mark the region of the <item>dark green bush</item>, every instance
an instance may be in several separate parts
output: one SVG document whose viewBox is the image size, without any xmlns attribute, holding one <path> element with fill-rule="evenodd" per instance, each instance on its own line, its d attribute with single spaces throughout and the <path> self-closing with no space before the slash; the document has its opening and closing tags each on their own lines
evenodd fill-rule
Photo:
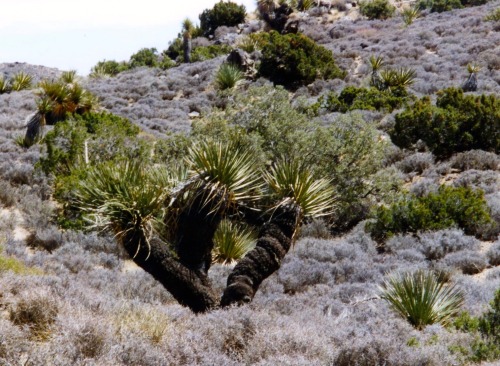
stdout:
<svg viewBox="0 0 500 366">
<path fill-rule="evenodd" d="M 203 33 L 203 35 L 207 37 L 214 34 L 217 27 L 224 26 L 235 26 L 244 22 L 246 14 L 246 10 L 244 5 L 239 5 L 231 1 L 225 2 L 221 1 L 216 3 L 212 9 L 206 9 L 199 15 L 200 23 L 200 27 Z"/>
<path fill-rule="evenodd" d="M 325 102 L 325 108 L 331 112 L 340 112 L 344 113 L 353 110 L 381 110 L 391 112 L 395 109 L 399 108 L 405 103 L 408 97 L 405 91 L 398 93 L 388 90 L 384 90 L 382 91 L 375 88 L 360 88 L 352 86 L 348 86 L 338 95 L 332 92 L 327 95 Z"/>
<path fill-rule="evenodd" d="M 47 133 L 43 141 L 46 147 L 46 154 L 39 160 L 38 167 L 47 174 L 54 174 L 54 197 L 65 204 L 59 214 L 58 221 L 60 225 L 66 228 L 80 229 L 84 224 L 80 215 L 73 211 L 69 203 L 69 199 L 77 181 L 86 176 L 87 164 L 91 165 L 101 161 L 117 161 L 123 159 L 132 159 L 140 157 L 144 158 L 149 156 L 147 144 L 137 138 L 139 128 L 126 119 L 117 116 L 106 112 L 100 113 L 87 113 L 81 116 L 77 115 L 56 124 L 52 130 Z M 85 163 L 85 145 L 87 145 L 88 164 Z"/>
<path fill-rule="evenodd" d="M 192 52 L 191 57 L 191 62 L 203 61 L 207 60 L 223 55 L 227 55 L 231 51 L 231 47 L 227 45 L 222 44 L 220 45 L 215 45 L 195 47 Z"/>
<path fill-rule="evenodd" d="M 104 60 L 99 62 L 91 69 L 91 74 L 96 76 L 103 75 L 114 76 L 121 72 L 128 70 L 131 67 L 125 62 L 118 62 L 114 60 Z"/>
<path fill-rule="evenodd" d="M 404 148 L 411 148 L 417 141 L 422 140 L 435 155 L 440 158 L 447 158 L 454 153 L 477 149 L 498 153 L 500 146 L 500 99 L 494 95 L 484 96 L 464 95 L 462 89 L 450 88 L 439 92 L 436 106 L 432 105 L 429 97 L 424 97 L 400 114 L 396 115 L 395 119 L 396 123 L 390 134 L 392 141 L 398 146 Z"/>
<path fill-rule="evenodd" d="M 396 234 L 415 233 L 426 230 L 438 230 L 453 227 L 462 228 L 467 235 L 477 235 L 479 227 L 492 223 L 489 210 L 485 200 L 483 191 L 462 187 L 441 186 L 437 192 L 421 197 L 411 195 L 405 197 L 388 207 L 379 206 L 374 215 L 375 220 L 367 225 L 367 229 L 375 240 L 382 242 Z"/>
<path fill-rule="evenodd" d="M 431 12 L 440 12 L 449 11 L 455 9 L 460 9 L 464 7 L 476 6 L 486 4 L 489 0 L 421 0 L 417 5 L 418 8 L 422 10 L 425 9 L 430 9 Z"/>
<path fill-rule="evenodd" d="M 370 1 L 364 1 L 360 3 L 360 13 L 365 16 L 369 19 L 387 19 L 392 17 L 395 11 L 395 7 L 391 5 L 388 0 L 374 0 Z"/>
<path fill-rule="evenodd" d="M 159 60 L 158 53 L 156 48 L 143 48 L 131 56 L 129 63 L 131 68 L 139 67 L 143 66 L 152 67 L 157 67 L 159 64 Z"/>
<path fill-rule="evenodd" d="M 275 31 L 271 31 L 262 37 L 262 56 L 261 63 L 259 67 L 259 73 L 263 76 L 268 78 L 276 84 L 282 85 L 292 88 L 312 83 L 315 79 L 324 79 L 343 78 L 346 74 L 339 69 L 334 60 L 332 52 L 321 46 L 316 44 L 313 40 L 302 34 L 290 34 L 282 35 Z"/>
</svg>

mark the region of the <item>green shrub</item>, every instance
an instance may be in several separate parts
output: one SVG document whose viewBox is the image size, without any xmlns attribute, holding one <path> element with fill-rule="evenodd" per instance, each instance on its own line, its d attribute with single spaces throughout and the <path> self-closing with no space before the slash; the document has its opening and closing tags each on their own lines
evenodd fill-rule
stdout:
<svg viewBox="0 0 500 366">
<path fill-rule="evenodd" d="M 53 174 L 55 178 L 54 187 L 54 197 L 64 203 L 57 219 L 60 225 L 65 228 L 81 229 L 84 223 L 80 214 L 73 210 L 70 201 L 74 188 L 78 181 L 86 176 L 88 167 L 103 161 L 115 162 L 125 159 L 147 158 L 150 154 L 146 143 L 138 139 L 139 128 L 126 119 L 105 112 L 100 113 L 87 113 L 81 116 L 75 116 L 59 123 L 45 136 L 44 141 L 46 152 L 39 161 L 37 166 L 47 174 Z"/>
<path fill-rule="evenodd" d="M 398 146 L 404 148 L 411 148 L 417 141 L 422 140 L 433 153 L 440 158 L 450 157 L 454 153 L 477 149 L 498 153 L 500 148 L 500 99 L 494 95 L 484 96 L 465 95 L 461 89 L 450 88 L 439 92 L 436 107 L 432 105 L 429 97 L 424 97 L 395 117 L 395 125 L 390 134 L 392 141 Z"/>
<path fill-rule="evenodd" d="M 104 60 L 98 62 L 91 70 L 90 76 L 95 77 L 111 76 L 115 76 L 119 73 L 127 70 L 131 67 L 125 62 L 119 62 L 112 60 Z"/>
<path fill-rule="evenodd" d="M 486 4 L 489 0 L 422 0 L 416 5 L 420 9 L 430 9 L 431 12 L 440 12 L 449 11 L 455 9 L 460 9 L 464 7 L 476 6 Z"/>
<path fill-rule="evenodd" d="M 466 312 L 462 313 L 453 323 L 456 329 L 469 333 L 476 334 L 476 339 L 472 342 L 470 350 L 462 349 L 462 353 L 471 361 L 476 363 L 483 361 L 494 361 L 500 359 L 500 289 L 495 292 L 494 298 L 490 303 L 490 308 L 486 313 L 479 317 L 472 317 Z"/>
<path fill-rule="evenodd" d="M 199 15 L 200 23 L 200 27 L 203 33 L 203 35 L 207 37 L 214 34 L 217 27 L 224 26 L 236 26 L 239 24 L 244 23 L 246 14 L 246 10 L 244 5 L 239 5 L 231 1 L 225 2 L 221 1 L 216 3 L 212 9 L 206 9 Z"/>
<path fill-rule="evenodd" d="M 364 1 L 360 3 L 360 13 L 365 16 L 372 20 L 375 19 L 387 19 L 393 16 L 395 11 L 395 7 L 391 5 L 388 0 L 372 0 L 370 1 Z"/>
<path fill-rule="evenodd" d="M 484 19 L 487 21 L 500 21 L 500 7 L 499 7 L 490 12 Z M 1 87 L 0 89 L 1 90 Z M 1 91 L 0 92 L 1 94 Z"/>
<path fill-rule="evenodd" d="M 331 112 L 340 112 L 344 113 L 353 110 L 374 110 L 391 112 L 395 109 L 399 108 L 405 103 L 408 98 L 406 94 L 401 92 L 397 93 L 390 90 L 379 90 L 375 88 L 360 88 L 352 86 L 349 86 L 344 88 L 340 94 L 338 95 L 332 92 L 328 94 L 324 103 L 327 110 Z"/>
<path fill-rule="evenodd" d="M 309 84 L 318 79 L 344 78 L 345 73 L 339 69 L 334 60 L 332 53 L 325 48 L 316 44 L 313 40 L 302 34 L 290 34 L 282 35 L 275 31 L 268 33 L 264 33 L 261 40 L 262 50 L 262 59 L 258 70 L 261 75 L 268 78 L 273 82 L 291 88 Z"/>
<path fill-rule="evenodd" d="M 157 67 L 159 64 L 159 58 L 158 53 L 156 48 L 143 48 L 137 52 L 130 57 L 129 64 L 131 68 L 146 66 L 149 67 Z"/>
<path fill-rule="evenodd" d="M 311 170 L 316 178 L 325 178 L 330 180 L 335 188 L 337 201 L 335 214 L 330 218 L 340 230 L 344 230 L 360 219 L 360 202 L 366 203 L 376 195 L 379 199 L 391 189 L 387 183 L 390 179 L 379 180 L 375 178 L 375 173 L 380 169 L 386 145 L 378 139 L 379 133 L 373 125 L 365 121 L 358 115 L 345 115 L 330 126 L 324 127 L 313 121 L 305 114 L 300 112 L 291 105 L 288 92 L 282 88 L 262 87 L 250 88 L 246 93 L 239 92 L 234 94 L 233 100 L 224 111 L 216 111 L 193 124 L 193 138 L 210 137 L 220 140 L 232 140 L 252 151 L 260 166 L 269 166 L 281 157 L 299 161 Z"/>
<path fill-rule="evenodd" d="M 458 312 L 464 301 L 463 294 L 453 286 L 449 286 L 438 280 L 432 272 L 417 271 L 413 273 L 407 273 L 403 275 L 390 277 L 383 283 L 381 298 L 389 302 L 391 308 L 404 318 L 417 329 L 423 329 L 426 325 L 430 325 L 435 323 L 448 324 L 451 320 Z"/>
<path fill-rule="evenodd" d="M 191 58 L 191 62 L 203 61 L 211 59 L 223 55 L 227 55 L 231 51 L 231 47 L 227 45 L 222 44 L 220 45 L 215 45 L 195 47 L 192 51 Z"/>
<path fill-rule="evenodd" d="M 477 235 L 480 227 L 491 223 L 492 219 L 482 191 L 463 187 L 457 187 L 441 186 L 436 193 L 431 193 L 423 197 L 408 195 L 388 207 L 379 206 L 374 215 L 375 220 L 367 225 L 367 229 L 375 240 L 381 242 L 396 234 L 415 233 L 426 230 L 438 230 L 453 227 L 462 228 L 467 235 Z"/>
</svg>

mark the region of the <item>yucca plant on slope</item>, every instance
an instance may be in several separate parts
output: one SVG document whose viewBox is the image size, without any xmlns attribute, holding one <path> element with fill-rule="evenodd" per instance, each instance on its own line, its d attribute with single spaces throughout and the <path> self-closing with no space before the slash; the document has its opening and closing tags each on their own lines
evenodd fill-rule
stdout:
<svg viewBox="0 0 500 366">
<path fill-rule="evenodd" d="M 448 324 L 453 316 L 459 312 L 464 300 L 462 293 L 454 287 L 439 281 L 432 272 L 420 271 L 409 273 L 397 276 L 391 276 L 383 283 L 381 298 L 389 302 L 390 306 L 394 310 L 409 322 L 417 329 L 422 329 L 427 325 L 438 323 L 444 324 Z"/>
<path fill-rule="evenodd" d="M 237 66 L 230 63 L 223 63 L 219 68 L 216 74 L 215 79 L 215 84 L 217 89 L 222 90 L 231 89 L 235 87 L 244 79 L 244 75 L 242 71 Z"/>
<path fill-rule="evenodd" d="M 2 75 L 0 78 L 0 94 L 2 94 L 6 93 L 10 91 L 10 84 L 8 80 L 6 80 Z"/>
<path fill-rule="evenodd" d="M 32 76 L 23 72 L 19 72 L 13 76 L 11 83 L 11 90 L 16 91 L 18 91 L 28 89 L 31 87 L 33 78 Z"/>
</svg>

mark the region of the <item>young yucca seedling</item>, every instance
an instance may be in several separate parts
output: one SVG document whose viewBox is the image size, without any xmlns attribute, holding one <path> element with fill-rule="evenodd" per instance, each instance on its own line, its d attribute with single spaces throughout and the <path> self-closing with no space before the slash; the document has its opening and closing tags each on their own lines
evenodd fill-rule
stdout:
<svg viewBox="0 0 500 366">
<path fill-rule="evenodd" d="M 213 261 L 216 263 L 225 264 L 231 264 L 243 258 L 248 252 L 254 248 L 257 237 L 253 231 L 247 227 L 236 224 L 228 220 L 223 220 L 219 225 L 214 235 L 213 241 L 214 241 Z"/>
<path fill-rule="evenodd" d="M 418 18 L 420 16 L 420 12 L 418 8 L 407 8 L 402 11 L 401 15 L 406 26 L 408 26 L 412 24 L 414 20 Z"/>
<path fill-rule="evenodd" d="M 381 289 L 381 298 L 389 302 L 391 308 L 412 324 L 416 329 L 422 329 L 427 325 L 437 323 L 448 324 L 453 316 L 457 314 L 464 301 L 463 294 L 456 288 L 439 281 L 432 272 L 420 271 L 409 273 L 397 276 L 390 276 L 384 283 Z"/>
<path fill-rule="evenodd" d="M 385 61 L 384 61 L 382 56 L 378 56 L 376 57 L 372 55 L 369 59 L 370 66 L 372 67 L 372 72 L 376 72 L 378 71 L 385 65 Z"/>
<path fill-rule="evenodd" d="M 33 78 L 32 77 L 32 76 L 23 72 L 18 72 L 20 73 L 15 74 L 12 79 L 11 88 L 14 91 L 18 91 L 28 89 L 31 87 Z"/>
<path fill-rule="evenodd" d="M 266 177 L 272 197 L 279 202 L 278 205 L 292 203 L 298 205 L 301 209 L 303 217 L 319 217 L 331 213 L 335 198 L 333 189 L 329 181 L 325 179 L 315 179 L 309 171 L 305 169 L 296 161 L 291 162 L 282 160 L 271 168 L 270 172 L 266 174 Z"/>
<path fill-rule="evenodd" d="M 238 85 L 244 78 L 243 72 L 235 65 L 229 63 L 225 63 L 220 66 L 216 74 L 215 81 L 216 89 L 222 90 L 231 89 Z"/>
</svg>

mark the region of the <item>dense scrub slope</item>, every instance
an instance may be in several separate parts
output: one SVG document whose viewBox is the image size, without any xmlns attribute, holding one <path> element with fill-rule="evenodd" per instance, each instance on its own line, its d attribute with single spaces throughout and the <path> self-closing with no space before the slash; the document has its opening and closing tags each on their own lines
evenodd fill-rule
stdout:
<svg viewBox="0 0 500 366">
<path fill-rule="evenodd" d="M 388 273 L 419 269 L 442 270 L 464 294 L 463 310 L 476 317 L 484 313 L 500 284 L 500 240 L 481 241 L 457 228 L 395 236 L 386 242 L 384 253 L 365 230 L 363 221 L 343 236 L 332 239 L 322 222 L 313 222 L 302 229 L 302 235 L 284 261 L 280 271 L 266 280 L 250 305 L 195 315 L 180 305 L 157 282 L 131 262 L 110 236 L 59 229 L 53 219 L 58 204 L 52 200 L 53 181 L 34 167 L 46 152 L 41 144 L 25 150 L 13 141 L 24 134 L 25 118 L 37 108 L 32 90 L 0 94 L 0 301 L 0 364 L 11 365 L 409 365 L 443 365 L 474 364 L 473 348 L 479 334 L 433 324 L 420 332 L 392 311 L 379 296 L 379 286 Z M 499 43 L 498 23 L 481 21 L 498 4 L 498 0 L 487 5 L 425 16 L 404 29 L 400 20 L 375 21 L 342 19 L 331 23 L 323 13 L 301 19 L 300 29 L 318 42 L 333 50 L 338 64 L 350 72 L 345 80 L 317 81 L 296 91 L 294 98 L 303 97 L 311 101 L 331 90 L 338 92 L 347 84 L 366 85 L 370 74 L 367 57 L 380 54 L 392 67 L 415 67 L 418 77 L 410 90 L 418 94 L 432 93 L 443 87 L 460 85 L 467 77 L 466 64 L 474 61 L 481 65 L 478 93 L 500 94 Z M 172 131 L 190 131 L 190 112 L 205 113 L 221 102 L 212 84 L 214 74 L 224 56 L 209 61 L 186 64 L 164 71 L 146 68 L 128 71 L 108 79 L 84 80 L 85 85 L 99 97 L 104 109 L 128 118 L 150 134 L 162 136 Z M 384 165 L 402 180 L 406 189 L 417 195 L 435 191 L 440 184 L 483 189 L 493 219 L 500 223 L 499 157 L 492 152 L 470 151 L 438 162 L 430 151 L 403 151 L 393 145 Z M 57 76 L 58 71 L 35 66 L 1 64 L 0 71 L 8 75 L 22 69 L 38 78 Z M 367 121 L 385 130 L 393 123 L 393 115 L 380 112 L 362 112 Z M 209 273 L 217 289 L 222 292 L 230 267 L 215 264 Z M 322 121 L 334 125 L 338 113 L 323 113 Z"/>
</svg>

